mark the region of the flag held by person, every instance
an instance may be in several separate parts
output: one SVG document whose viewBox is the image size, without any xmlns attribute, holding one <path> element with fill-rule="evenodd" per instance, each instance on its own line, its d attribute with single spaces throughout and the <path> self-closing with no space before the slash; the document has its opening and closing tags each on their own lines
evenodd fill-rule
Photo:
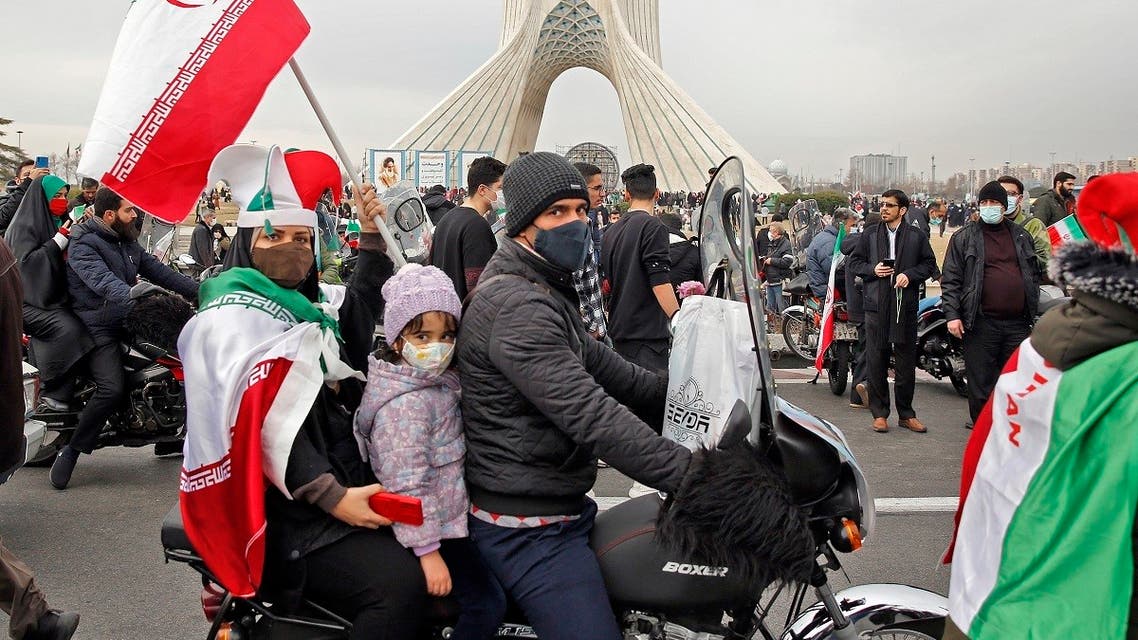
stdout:
<svg viewBox="0 0 1138 640">
<path fill-rule="evenodd" d="M 834 248 L 828 281 L 826 298 L 821 323 L 821 333 L 815 361 L 815 368 L 820 373 L 824 367 L 824 356 L 833 341 L 834 329 L 834 319 L 833 308 L 836 301 L 837 292 L 836 285 L 836 274 L 843 257 L 840 249 L 846 234 L 845 224 L 841 224 L 838 229 L 838 233 Z"/>
<path fill-rule="evenodd" d="M 215 2 L 184 2 L 172 0 L 149 0 L 132 3 L 120 32 L 79 165 L 79 174 L 96 179 L 156 217 L 176 224 L 189 214 L 206 183 L 210 163 L 222 148 L 233 143 L 247 124 L 269 84 L 307 36 L 311 28 L 292 0 L 222 0 Z"/>
<path fill-rule="evenodd" d="M 1074 214 L 1063 218 L 1047 228 L 1053 250 L 1066 242 L 1087 240 L 1088 238 Z"/>
</svg>

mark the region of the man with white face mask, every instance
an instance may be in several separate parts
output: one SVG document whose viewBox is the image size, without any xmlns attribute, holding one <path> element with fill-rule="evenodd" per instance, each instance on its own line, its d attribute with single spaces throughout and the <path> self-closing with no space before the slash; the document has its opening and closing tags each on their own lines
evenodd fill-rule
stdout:
<svg viewBox="0 0 1138 640">
<path fill-rule="evenodd" d="M 944 265 L 942 281 L 942 300 L 950 334 L 963 339 L 966 375 L 968 379 L 970 418 L 975 421 L 993 389 L 1005 362 L 1015 349 L 1029 335 L 1038 307 L 1040 273 L 1032 238 L 1026 230 L 1005 217 L 1008 206 L 1007 190 L 999 182 L 993 181 L 985 185 L 978 194 L 980 217 L 979 223 L 964 226 L 951 237 Z"/>
</svg>

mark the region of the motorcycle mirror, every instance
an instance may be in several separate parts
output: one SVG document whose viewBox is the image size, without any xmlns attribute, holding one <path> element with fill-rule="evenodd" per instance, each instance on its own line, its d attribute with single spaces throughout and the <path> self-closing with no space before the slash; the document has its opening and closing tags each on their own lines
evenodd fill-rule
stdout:
<svg viewBox="0 0 1138 640">
<path fill-rule="evenodd" d="M 725 427 L 717 447 L 721 450 L 726 450 L 739 445 L 747 438 L 751 431 L 751 416 L 746 403 L 741 399 L 737 399 L 728 416 Z"/>
</svg>

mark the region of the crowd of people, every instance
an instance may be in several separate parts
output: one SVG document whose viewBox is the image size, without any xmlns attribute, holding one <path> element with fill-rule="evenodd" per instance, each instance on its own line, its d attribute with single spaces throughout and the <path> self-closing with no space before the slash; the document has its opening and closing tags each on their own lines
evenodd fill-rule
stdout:
<svg viewBox="0 0 1138 640">
<path fill-rule="evenodd" d="M 71 202 L 63 179 L 25 163 L 0 211 L 0 273 L 21 301 L 18 323 L 29 336 L 43 380 L 42 410 L 66 410 L 79 371 L 98 387 L 49 472 L 51 485 L 64 491 L 122 396 L 122 323 L 138 278 L 149 280 L 200 305 L 181 337 L 187 393 L 187 453 L 230 439 L 231 417 L 243 424 L 242 394 L 255 393 L 248 371 L 235 371 L 246 388 L 226 390 L 229 404 L 217 401 L 217 373 L 236 358 L 266 368 L 257 375 L 303 400 L 302 406 L 264 417 L 266 430 L 285 434 L 280 451 L 265 451 L 264 581 L 256 587 L 286 608 L 302 596 L 321 602 L 353 622 L 352 638 L 414 638 L 427 597 L 453 593 L 462 610 L 452 639 L 489 638 L 503 618 L 508 597 L 518 604 L 542 638 L 621 638 L 589 538 L 598 507 L 589 496 L 600 459 L 644 486 L 675 492 L 699 454 L 660 436 L 673 322 L 689 284 L 705 285 L 698 245 L 672 207 L 697 208 L 703 193 L 661 193 L 653 166 L 637 163 L 621 173 L 621 208 L 612 207 L 600 168 L 539 151 L 506 163 L 487 156 L 471 164 L 462 190 L 425 189 L 422 200 L 435 227 L 427 260 L 396 270 L 379 232 L 386 210 L 372 186 L 351 194 L 358 222 L 352 275 L 341 284 L 326 278 L 327 249 L 340 250 L 319 216 L 335 203 L 289 203 L 281 193 L 269 207 L 248 208 L 260 185 L 229 184 L 227 194 L 242 212 L 231 238 L 209 206 L 193 228 L 190 253 L 204 269 L 220 264 L 220 273 L 201 284 L 176 273 L 140 248 L 133 203 L 87 179 Z M 972 420 L 978 419 L 1010 354 L 1033 331 L 1039 287 L 1054 259 L 1046 227 L 1074 211 L 1068 174 L 1058 174 L 1053 191 L 1027 212 L 1023 184 L 1009 176 L 982 186 L 974 209 L 933 199 L 919 204 L 897 189 L 832 212 L 797 264 L 786 219 L 778 212 L 754 239 L 772 314 L 783 308 L 782 283 L 803 266 L 815 296 L 825 298 L 835 252 L 845 256 L 840 280 L 860 339 L 850 404 L 869 409 L 872 431 L 887 432 L 894 407 L 897 427 L 927 432 L 914 407 L 918 303 L 927 281 L 939 279 L 950 333 L 963 340 Z M 32 594 L 10 605 L 15 638 L 70 638 L 78 616 L 48 609 L 26 569 L 0 546 L 0 592 Z M 1109 317 L 1114 344 L 1138 338 L 1132 294 L 1086 292 L 1095 284 L 1073 277 L 1067 262 L 1058 281 L 1077 284 L 1071 318 Z M 422 499 L 423 526 L 396 524 L 371 510 L 368 499 L 383 489 Z M 273 371 L 297 336 L 312 340 L 320 358 Z M 929 236 L 954 225 L 943 265 L 936 261 Z M 191 525 L 204 516 L 182 489 L 190 537 L 209 534 Z M 253 562 L 243 552 L 206 562 Z M 227 304 L 233 293 L 267 304 Z M 383 327 L 384 344 L 372 351 L 376 325 Z M 300 185 L 306 175 L 273 176 Z"/>
</svg>

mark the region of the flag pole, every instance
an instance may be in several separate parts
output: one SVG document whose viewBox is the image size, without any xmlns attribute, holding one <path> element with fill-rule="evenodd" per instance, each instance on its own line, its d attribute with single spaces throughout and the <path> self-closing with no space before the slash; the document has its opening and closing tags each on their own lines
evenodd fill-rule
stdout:
<svg viewBox="0 0 1138 640">
<path fill-rule="evenodd" d="M 355 168 L 320 104 L 316 96 L 294 57 L 289 59 L 289 65 L 308 100 L 346 171 L 353 185 L 354 192 L 362 194 L 360 179 L 357 174 Z M 398 268 L 406 264 L 406 260 L 399 249 L 399 245 L 392 236 L 384 220 L 380 220 L 377 224 L 380 233 L 388 248 L 388 254 Z"/>
</svg>

